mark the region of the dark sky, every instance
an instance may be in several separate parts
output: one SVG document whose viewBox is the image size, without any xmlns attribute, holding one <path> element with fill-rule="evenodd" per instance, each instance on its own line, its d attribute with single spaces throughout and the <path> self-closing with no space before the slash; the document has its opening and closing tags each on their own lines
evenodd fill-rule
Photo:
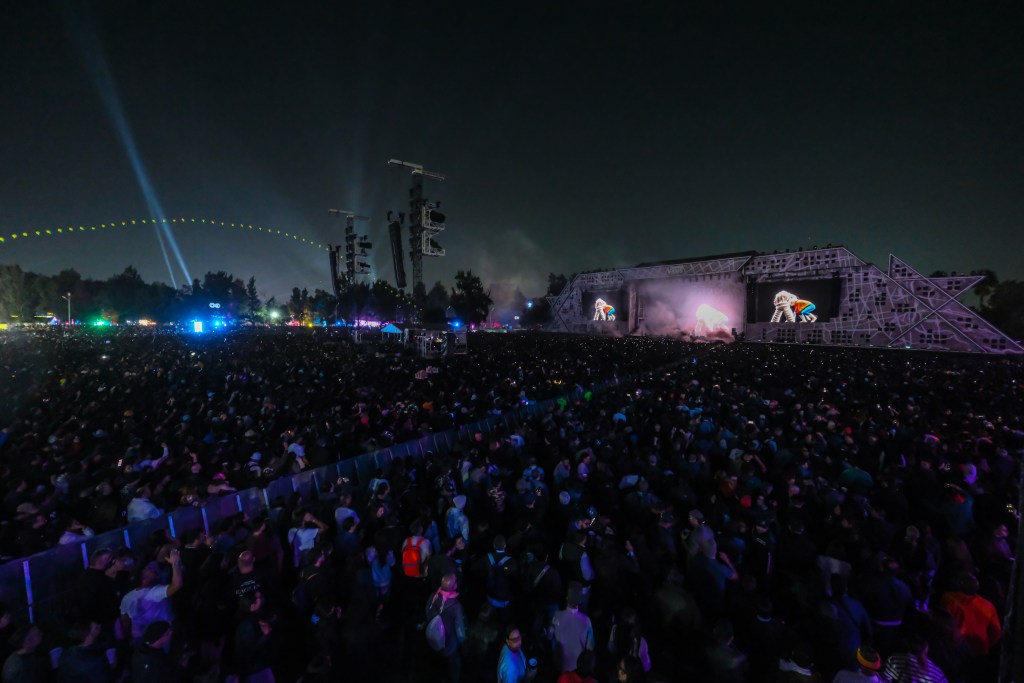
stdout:
<svg viewBox="0 0 1024 683">
<path fill-rule="evenodd" d="M 133 263 L 147 280 L 171 281 L 153 226 L 13 240 L 9 234 L 157 216 L 216 219 L 281 229 L 319 242 L 338 241 L 343 226 L 326 209 L 351 209 L 369 215 L 375 273 L 393 281 L 384 216 L 388 209 L 406 209 L 407 174 L 385 164 L 393 156 L 448 175 L 443 183 L 427 181 L 427 195 L 443 202 L 449 229 L 440 239 L 449 256 L 427 261 L 426 281 L 451 280 L 456 269 L 471 268 L 489 282 L 517 282 L 529 295 L 544 290 L 546 274 L 709 254 L 841 243 L 880 265 L 891 251 L 923 271 L 993 268 L 1004 278 L 1023 278 L 1024 216 L 1024 2 L 599 3 L 313 2 L 33 2 L 0 7 L 0 237 L 0 261 L 51 274 L 67 266 L 103 279 Z M 192 223 L 172 229 L 191 276 L 220 269 L 256 279 L 265 294 L 286 294 L 293 285 L 330 289 L 327 256 L 294 240 Z"/>
</svg>

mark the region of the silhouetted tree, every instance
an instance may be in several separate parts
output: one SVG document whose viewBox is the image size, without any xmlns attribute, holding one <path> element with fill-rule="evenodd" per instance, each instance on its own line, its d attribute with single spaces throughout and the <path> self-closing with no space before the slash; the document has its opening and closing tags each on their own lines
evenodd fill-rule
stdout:
<svg viewBox="0 0 1024 683">
<path fill-rule="evenodd" d="M 992 288 L 988 305 L 981 309 L 981 313 L 991 322 L 1013 339 L 1020 340 L 1024 337 L 1024 282 L 1013 280 L 1007 280 L 998 283 Z"/>
<path fill-rule="evenodd" d="M 473 274 L 471 270 L 465 271 L 460 270 L 455 275 L 455 285 L 450 298 L 450 304 L 458 317 L 467 323 L 480 323 L 487 319 L 492 302 L 489 293 L 485 291 L 479 277 Z"/>
<path fill-rule="evenodd" d="M 426 299 L 426 303 L 423 315 L 424 322 L 435 324 L 443 324 L 446 320 L 445 312 L 450 304 L 449 294 L 447 289 L 441 281 L 437 281 L 428 293 Z"/>
<path fill-rule="evenodd" d="M 300 290 L 298 287 L 292 288 L 292 294 L 287 305 L 289 313 L 293 319 L 305 324 L 306 323 L 312 322 L 311 316 L 310 299 L 308 290 L 304 288 Z"/>
<path fill-rule="evenodd" d="M 261 318 L 262 306 L 255 284 L 255 277 L 251 276 L 245 288 L 246 306 L 246 316 L 249 321 L 254 322 Z"/>
<path fill-rule="evenodd" d="M 568 283 L 568 280 L 564 274 L 559 274 L 549 273 L 548 278 L 547 296 L 558 296 Z"/>
<path fill-rule="evenodd" d="M 996 288 L 999 284 L 999 280 L 995 272 L 989 269 L 973 270 L 970 275 L 981 275 L 985 278 L 973 288 L 974 293 L 979 297 L 979 307 L 985 308 L 985 298 L 993 294 Z"/>
</svg>

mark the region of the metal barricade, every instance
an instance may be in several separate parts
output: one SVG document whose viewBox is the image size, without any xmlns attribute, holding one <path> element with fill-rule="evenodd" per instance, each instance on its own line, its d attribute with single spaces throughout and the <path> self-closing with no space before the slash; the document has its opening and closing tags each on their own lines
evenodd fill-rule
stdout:
<svg viewBox="0 0 1024 683">
<path fill-rule="evenodd" d="M 297 493 L 305 500 L 325 490 L 329 483 L 345 478 L 358 487 L 366 487 L 377 474 L 386 470 L 394 459 L 420 459 L 428 453 L 444 454 L 460 442 L 473 442 L 477 431 L 489 436 L 498 426 L 513 430 L 524 421 L 551 409 L 558 399 L 550 399 L 543 402 L 523 406 L 502 415 L 491 415 L 483 420 L 300 473 L 275 479 L 264 488 L 252 488 L 206 500 L 202 507 L 185 507 L 153 519 L 135 523 L 74 543 L 55 547 L 31 557 L 14 560 L 0 566 L 0 599 L 8 604 L 14 614 L 49 631 L 64 631 L 75 621 L 75 585 L 93 552 L 99 549 L 129 548 L 138 556 L 166 537 L 176 538 L 193 531 L 203 531 L 213 536 L 221 531 L 226 521 L 236 517 L 253 518 L 268 511 L 279 497 L 287 500 Z M 564 398 L 574 400 L 583 393 L 578 391 Z"/>
</svg>

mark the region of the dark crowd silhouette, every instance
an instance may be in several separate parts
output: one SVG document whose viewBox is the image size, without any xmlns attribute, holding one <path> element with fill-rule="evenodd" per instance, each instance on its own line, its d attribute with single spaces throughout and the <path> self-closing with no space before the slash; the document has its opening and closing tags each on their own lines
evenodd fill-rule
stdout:
<svg viewBox="0 0 1024 683">
<path fill-rule="evenodd" d="M 13 603 L 0 606 L 2 681 L 364 681 L 765 681 L 995 681 L 1015 560 L 1024 405 L 1019 361 L 939 354 L 748 344 L 691 344 L 664 339 L 532 334 L 471 335 L 468 355 L 426 360 L 394 345 L 357 345 L 339 332 L 240 331 L 206 338 L 150 331 L 0 336 L 0 472 L 4 490 L 0 552 L 8 561 L 294 474 L 421 436 L 462 427 L 453 448 L 393 461 L 364 481 L 331 479 L 307 496 L 275 497 L 260 514 L 238 514 L 206 532 L 154 532 L 143 546 L 96 548 L 68 591 L 68 613 L 37 621 L 61 626 L 41 631 Z M 479 430 L 467 426 L 539 402 L 543 407 L 514 427 Z"/>
</svg>

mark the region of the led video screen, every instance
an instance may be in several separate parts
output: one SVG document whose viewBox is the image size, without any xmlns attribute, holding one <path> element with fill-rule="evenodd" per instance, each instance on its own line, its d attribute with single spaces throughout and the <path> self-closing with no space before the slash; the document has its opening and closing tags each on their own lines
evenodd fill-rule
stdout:
<svg viewBox="0 0 1024 683">
<path fill-rule="evenodd" d="M 731 340 L 733 329 L 741 332 L 743 325 L 742 314 L 744 310 L 745 288 L 737 275 L 731 275 L 699 280 L 669 279 L 641 281 L 637 286 L 639 321 L 641 331 L 647 334 L 676 336 L 681 335 L 711 339 Z"/>
<path fill-rule="evenodd" d="M 834 315 L 834 307 L 838 302 L 838 279 L 803 280 L 768 283 L 759 283 L 755 288 L 756 322 L 783 323 L 803 323 L 826 322 Z"/>
<path fill-rule="evenodd" d="M 583 292 L 582 299 L 584 313 L 590 316 L 592 321 L 603 322 L 627 321 L 628 292 L 624 290 Z"/>
</svg>

